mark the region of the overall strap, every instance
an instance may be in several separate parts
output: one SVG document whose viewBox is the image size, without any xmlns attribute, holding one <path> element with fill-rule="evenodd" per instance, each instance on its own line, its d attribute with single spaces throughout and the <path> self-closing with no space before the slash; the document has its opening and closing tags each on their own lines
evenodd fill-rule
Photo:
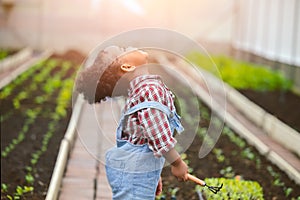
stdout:
<svg viewBox="0 0 300 200">
<path fill-rule="evenodd" d="M 140 103 L 132 107 L 125 112 L 124 116 L 126 116 L 134 113 L 142 109 L 148 108 L 152 108 L 157 109 L 165 113 L 169 118 L 172 114 L 172 113 L 170 109 L 166 106 L 161 103 L 154 101 L 146 101 L 141 103 Z"/>
<path fill-rule="evenodd" d="M 152 108 L 157 109 L 167 114 L 168 118 L 172 117 L 173 115 L 170 109 L 166 106 L 158 102 L 154 101 L 144 101 L 146 102 L 139 103 L 136 105 L 128 109 L 125 113 L 123 111 L 122 113 L 119 124 L 117 131 L 117 139 L 121 139 L 122 129 L 125 116 L 132 114 L 140 110 L 147 108 Z"/>
</svg>

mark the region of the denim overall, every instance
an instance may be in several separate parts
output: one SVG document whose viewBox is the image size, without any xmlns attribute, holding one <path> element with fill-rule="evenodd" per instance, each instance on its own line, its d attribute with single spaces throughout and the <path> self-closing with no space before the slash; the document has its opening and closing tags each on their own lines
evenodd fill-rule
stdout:
<svg viewBox="0 0 300 200">
<path fill-rule="evenodd" d="M 165 160 L 164 157 L 155 157 L 150 149 L 149 150 L 148 144 L 139 145 L 135 145 L 127 141 L 121 139 L 123 123 L 125 117 L 145 108 L 152 108 L 157 109 L 167 114 L 171 129 L 173 134 L 175 129 L 179 134 L 184 130 L 180 122 L 180 118 L 175 111 L 172 112 L 168 107 L 158 102 L 150 101 L 146 101 L 138 104 L 129 109 L 127 112 L 122 114 L 117 131 L 117 136 L 116 138 L 117 146 L 109 150 L 106 154 L 106 171 L 107 177 L 113 192 L 113 200 L 151 200 L 155 199 L 155 192 Z"/>
</svg>

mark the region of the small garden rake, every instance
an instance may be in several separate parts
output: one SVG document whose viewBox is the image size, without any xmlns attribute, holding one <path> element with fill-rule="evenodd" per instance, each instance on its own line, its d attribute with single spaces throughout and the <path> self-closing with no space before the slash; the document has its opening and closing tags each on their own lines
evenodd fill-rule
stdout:
<svg viewBox="0 0 300 200">
<path fill-rule="evenodd" d="M 220 186 L 210 186 L 205 183 L 206 182 L 190 174 L 188 174 L 188 179 L 204 187 L 205 186 L 211 191 L 215 194 L 217 194 L 221 189 L 223 185 L 222 183 Z"/>
</svg>

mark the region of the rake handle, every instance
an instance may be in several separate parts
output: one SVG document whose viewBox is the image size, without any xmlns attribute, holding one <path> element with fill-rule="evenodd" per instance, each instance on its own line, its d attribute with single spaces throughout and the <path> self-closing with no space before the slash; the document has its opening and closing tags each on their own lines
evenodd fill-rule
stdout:
<svg viewBox="0 0 300 200">
<path fill-rule="evenodd" d="M 204 181 L 190 174 L 188 174 L 188 179 L 202 186 L 205 186 L 206 184 Z"/>
</svg>

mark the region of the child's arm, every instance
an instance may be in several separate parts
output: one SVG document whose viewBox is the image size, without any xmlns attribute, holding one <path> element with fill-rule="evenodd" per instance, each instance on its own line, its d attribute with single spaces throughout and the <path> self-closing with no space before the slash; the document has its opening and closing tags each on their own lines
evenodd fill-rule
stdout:
<svg viewBox="0 0 300 200">
<path fill-rule="evenodd" d="M 188 179 L 188 167 L 186 163 L 182 160 L 178 152 L 173 148 L 171 150 L 164 154 L 164 156 L 169 163 L 171 163 L 171 171 L 174 176 L 178 178 L 178 180 L 183 181 L 187 181 Z"/>
</svg>

